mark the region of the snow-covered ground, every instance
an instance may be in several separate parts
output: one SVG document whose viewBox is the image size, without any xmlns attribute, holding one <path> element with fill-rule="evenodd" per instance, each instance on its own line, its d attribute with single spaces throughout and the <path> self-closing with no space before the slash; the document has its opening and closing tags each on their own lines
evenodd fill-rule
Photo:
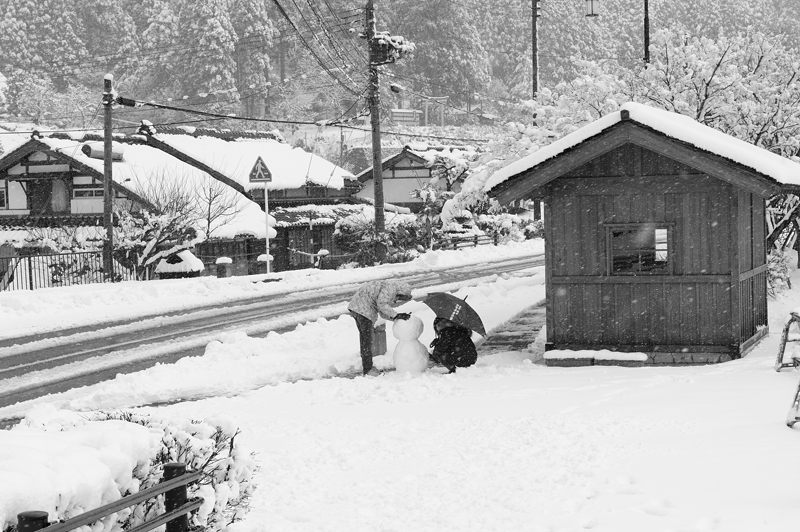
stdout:
<svg viewBox="0 0 800 532">
<path fill-rule="evenodd" d="M 257 487 L 244 520 L 231 527 L 236 531 L 411 530 L 656 531 L 789 532 L 800 522 L 800 467 L 794 459 L 800 435 L 783 424 L 799 375 L 793 370 L 775 373 L 773 364 L 783 323 L 800 296 L 800 274 L 794 272 L 795 289 L 770 304 L 770 334 L 743 360 L 710 366 L 625 368 L 617 367 L 553 368 L 541 364 L 541 338 L 523 352 L 506 352 L 482 357 L 475 366 L 447 375 L 430 372 L 416 378 L 390 372 L 376 378 L 338 378 L 332 375 L 358 366 L 356 327 L 350 317 L 313 321 L 290 332 L 259 339 L 233 334 L 209 345 L 205 355 L 118 378 L 112 381 L 0 410 L 0 418 L 36 407 L 37 419 L 62 415 L 49 409 L 104 410 L 193 397 L 194 401 L 137 409 L 174 420 L 225 418 L 242 429 L 241 437 L 258 455 Z M 483 316 L 489 331 L 543 296 L 540 278 L 510 278 L 458 290 Z M 419 316 L 428 327 L 421 340 L 429 342 L 432 314 L 419 302 L 410 302 L 401 309 Z M 13 459 L 19 463 L 37 455 L 18 444 Z M 16 431 L 0 432 L 0 448 L 9 448 Z M 13 515 L 13 508 L 0 497 L 0 514 Z M 18 490 L 42 488 L 21 478 Z M 390 357 L 383 356 L 377 365 L 391 365 Z"/>
<path fill-rule="evenodd" d="M 144 282 L 131 281 L 118 283 L 49 288 L 32 291 L 18 291 L 0 292 L 0 339 L 105 322 L 119 321 L 229 302 L 358 282 L 391 276 L 398 273 L 441 271 L 454 267 L 532 255 L 543 252 L 543 240 L 537 239 L 501 246 L 486 246 L 429 252 L 409 263 L 383 265 L 371 268 L 340 270 L 318 270 L 312 269 L 218 279 L 214 277 Z M 280 282 L 258 282 L 262 280 L 280 278 Z"/>
</svg>

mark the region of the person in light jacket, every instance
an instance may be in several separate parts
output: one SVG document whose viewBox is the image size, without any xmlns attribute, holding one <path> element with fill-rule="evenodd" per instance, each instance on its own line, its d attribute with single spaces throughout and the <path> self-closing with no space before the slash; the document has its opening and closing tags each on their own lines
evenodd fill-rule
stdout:
<svg viewBox="0 0 800 532">
<path fill-rule="evenodd" d="M 395 312 L 394 307 L 411 300 L 411 288 L 407 283 L 390 279 L 371 281 L 366 283 L 360 287 L 352 298 L 348 306 L 349 311 L 355 320 L 359 332 L 360 346 L 360 352 L 362 360 L 362 370 L 364 375 L 376 375 L 380 372 L 373 366 L 372 340 L 374 326 L 379 316 L 390 321 L 401 319 L 408 320 L 411 314 Z"/>
</svg>

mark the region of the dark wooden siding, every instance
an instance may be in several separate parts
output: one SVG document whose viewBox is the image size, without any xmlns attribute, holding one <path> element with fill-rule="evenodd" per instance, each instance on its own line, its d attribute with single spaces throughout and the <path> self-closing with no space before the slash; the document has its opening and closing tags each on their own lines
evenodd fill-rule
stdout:
<svg viewBox="0 0 800 532">
<path fill-rule="evenodd" d="M 739 320 L 737 334 L 738 342 L 744 342 L 756 334 L 759 328 L 767 326 L 766 287 L 767 280 L 766 255 L 766 234 L 765 199 L 748 192 L 739 191 L 737 195 L 738 265 L 738 292 Z"/>
<path fill-rule="evenodd" d="M 550 277 L 548 299 L 553 314 L 547 340 L 557 346 L 657 346 L 663 350 L 688 348 L 696 351 L 712 345 L 726 350 L 738 340 L 732 321 L 732 243 L 737 241 L 735 221 L 738 216 L 735 188 L 723 181 L 694 171 L 689 167 L 633 145 L 625 145 L 552 182 L 548 187 L 549 228 L 546 237 L 551 244 L 548 254 Z M 667 223 L 672 231 L 670 251 L 673 275 L 608 276 L 606 225 L 621 223 Z"/>
</svg>

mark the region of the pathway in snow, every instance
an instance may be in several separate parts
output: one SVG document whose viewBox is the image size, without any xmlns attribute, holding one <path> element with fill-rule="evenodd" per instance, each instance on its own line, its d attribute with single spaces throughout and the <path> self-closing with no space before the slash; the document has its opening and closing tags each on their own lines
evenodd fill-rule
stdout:
<svg viewBox="0 0 800 532">
<path fill-rule="evenodd" d="M 478 346 L 478 352 L 480 356 L 488 355 L 508 351 L 523 351 L 530 350 L 530 346 L 535 343 L 540 331 L 545 326 L 546 308 L 542 303 L 530 307 L 491 332 L 484 342 Z"/>
</svg>

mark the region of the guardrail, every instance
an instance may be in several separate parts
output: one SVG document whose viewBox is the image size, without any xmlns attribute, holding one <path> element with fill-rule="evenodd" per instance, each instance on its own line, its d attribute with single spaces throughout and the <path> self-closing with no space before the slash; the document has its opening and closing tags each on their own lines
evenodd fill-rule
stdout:
<svg viewBox="0 0 800 532">
<path fill-rule="evenodd" d="M 166 513 L 129 529 L 127 532 L 145 532 L 166 524 L 166 532 L 188 532 L 188 514 L 202 506 L 202 498 L 187 499 L 187 485 L 198 481 L 202 475 L 202 471 L 186 472 L 186 464 L 176 463 L 164 464 L 164 474 L 159 484 L 59 523 L 49 524 L 48 513 L 41 511 L 29 511 L 18 514 L 17 532 L 28 532 L 47 528 L 47 532 L 65 532 L 94 523 L 107 516 L 163 494 Z"/>
</svg>

